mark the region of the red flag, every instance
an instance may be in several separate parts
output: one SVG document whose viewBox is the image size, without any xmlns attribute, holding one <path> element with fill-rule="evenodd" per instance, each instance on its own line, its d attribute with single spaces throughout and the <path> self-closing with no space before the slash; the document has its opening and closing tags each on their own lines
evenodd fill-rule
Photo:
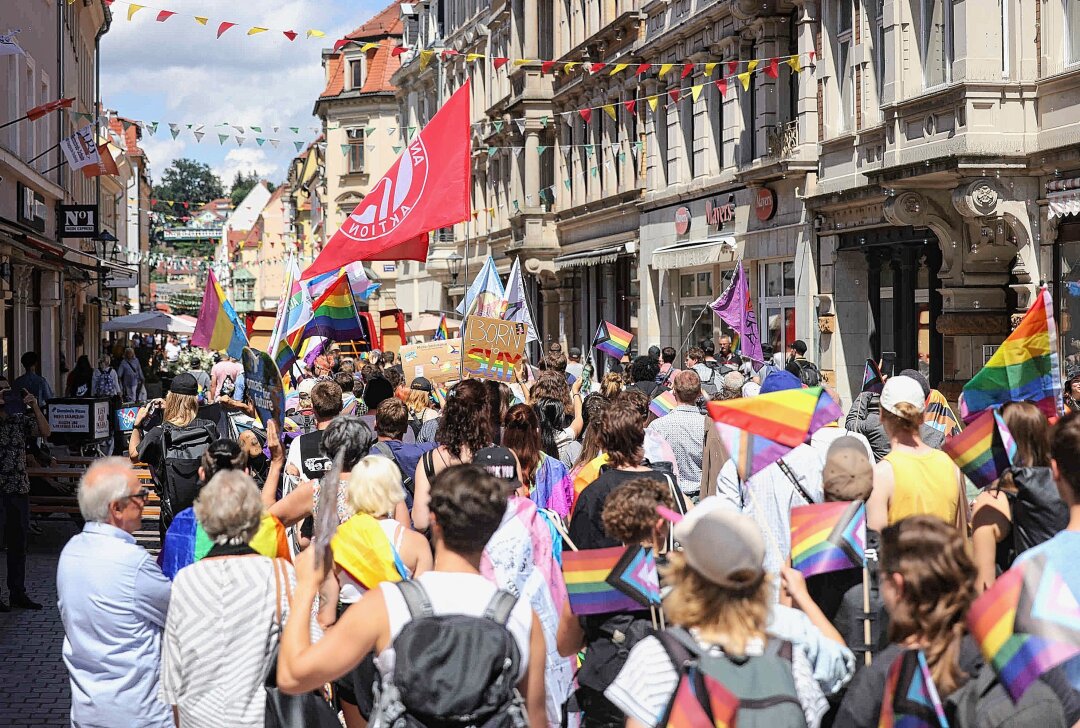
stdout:
<svg viewBox="0 0 1080 728">
<path fill-rule="evenodd" d="M 727 63 L 728 75 L 730 76 L 735 75 L 738 71 L 739 61 L 730 61 Z"/>
<path fill-rule="evenodd" d="M 108 144 L 99 144 L 98 149 L 100 160 L 99 164 L 90 164 L 81 168 L 83 175 L 88 178 L 105 175 L 119 175 L 119 171 L 117 165 L 108 148 Z"/>
<path fill-rule="evenodd" d="M 726 97 L 728 90 L 728 83 L 727 78 L 721 78 L 717 80 L 716 79 L 715 84 L 722 97 Z"/>
<path fill-rule="evenodd" d="M 764 70 L 767 77 L 775 79 L 778 78 L 778 72 L 779 58 L 771 58 L 768 64 Z"/>
<path fill-rule="evenodd" d="M 548 74 L 555 67 L 556 63 L 555 61 L 543 61 L 541 64 L 541 70 L 542 74 Z"/>
<path fill-rule="evenodd" d="M 635 72 L 635 76 L 640 76 L 651 68 L 652 64 L 647 63 L 643 63 L 638 65 Z"/>
<path fill-rule="evenodd" d="M 157 22 L 164 22 L 174 15 L 176 14 L 176 12 L 167 10 L 163 10 L 158 13 L 157 18 L 156 17 Z"/>
<path fill-rule="evenodd" d="M 493 57 L 493 66 L 495 70 L 499 69 L 510 61 L 508 57 Z"/>
<path fill-rule="evenodd" d="M 623 105 L 630 114 L 634 114 L 636 109 L 636 99 L 630 99 L 625 101 Z"/>
<path fill-rule="evenodd" d="M 217 32 L 217 38 L 219 39 L 222 35 L 225 32 L 236 25 L 236 23 L 226 21 L 219 24 Z"/>
<path fill-rule="evenodd" d="M 597 63 L 593 63 L 590 67 L 590 71 L 595 74 L 604 68 L 606 64 L 602 62 Z"/>
<path fill-rule="evenodd" d="M 470 87 L 467 81 L 408 144 L 403 153 L 354 210 L 329 241 L 314 262 L 302 274 L 303 280 L 337 269 L 356 261 L 387 260 L 427 260 L 428 232 L 464 221 L 470 216 L 470 160 L 471 154 L 469 112 Z"/>
<path fill-rule="evenodd" d="M 680 88 L 673 88 L 669 89 L 668 93 L 673 103 L 677 103 L 680 98 Z"/>
<path fill-rule="evenodd" d="M 691 74 L 694 70 L 694 63 L 690 62 L 686 62 L 682 70 L 680 78 L 684 79 Z"/>
<path fill-rule="evenodd" d="M 587 125 L 590 122 L 592 114 L 592 109 L 590 108 L 579 109 L 578 113 Z"/>
<path fill-rule="evenodd" d="M 404 46 L 395 46 L 391 51 L 391 56 L 396 57 L 401 55 L 410 49 Z"/>
<path fill-rule="evenodd" d="M 26 112 L 25 117 L 29 120 L 34 121 L 42 117 L 55 110 L 62 108 L 69 108 L 74 101 L 74 97 L 70 98 L 63 98 L 34 107 Z"/>
<path fill-rule="evenodd" d="M 290 30 L 285 30 L 287 31 L 282 31 L 284 36 L 288 38 L 290 41 L 294 41 L 298 34 L 296 31 Z"/>
</svg>

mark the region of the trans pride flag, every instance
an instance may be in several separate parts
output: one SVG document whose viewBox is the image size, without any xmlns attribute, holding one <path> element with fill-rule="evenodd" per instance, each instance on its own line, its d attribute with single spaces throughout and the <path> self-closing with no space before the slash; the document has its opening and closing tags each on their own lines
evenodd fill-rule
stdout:
<svg viewBox="0 0 1080 728">
<path fill-rule="evenodd" d="M 866 523 L 865 506 L 862 501 L 847 502 L 829 502 L 793 507 L 791 511 L 791 561 L 794 568 L 809 576 L 854 568 L 861 568 L 865 562 L 866 536 Z"/>
</svg>

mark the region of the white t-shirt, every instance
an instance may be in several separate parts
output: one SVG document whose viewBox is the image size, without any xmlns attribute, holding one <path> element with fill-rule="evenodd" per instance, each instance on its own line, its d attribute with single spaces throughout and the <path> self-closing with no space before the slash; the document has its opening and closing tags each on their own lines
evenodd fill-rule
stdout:
<svg viewBox="0 0 1080 728">
<path fill-rule="evenodd" d="M 475 574 L 427 571 L 415 579 L 423 586 L 435 615 L 460 614 L 481 617 L 498 588 L 480 574 Z M 376 665 L 383 676 L 393 672 L 395 661 L 395 653 L 392 642 L 410 619 L 409 610 L 399 590 L 394 585 L 386 584 L 382 588 L 388 615 L 391 644 L 375 658 Z M 519 599 L 512 610 L 507 626 L 518 645 L 521 658 L 519 679 L 524 676 L 529 661 L 531 632 L 533 612 L 527 599 Z"/>
</svg>

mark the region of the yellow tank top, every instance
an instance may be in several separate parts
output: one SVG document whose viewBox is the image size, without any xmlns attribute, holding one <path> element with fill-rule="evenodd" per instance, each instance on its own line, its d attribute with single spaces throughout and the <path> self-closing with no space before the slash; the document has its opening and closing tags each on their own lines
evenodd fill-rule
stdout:
<svg viewBox="0 0 1080 728">
<path fill-rule="evenodd" d="M 951 458 L 942 451 L 934 450 L 921 455 L 893 450 L 884 459 L 893 467 L 894 487 L 888 510 L 888 521 L 891 525 L 907 517 L 921 514 L 936 515 L 949 524 L 955 523 L 959 498 L 959 490 L 957 469 Z"/>
</svg>

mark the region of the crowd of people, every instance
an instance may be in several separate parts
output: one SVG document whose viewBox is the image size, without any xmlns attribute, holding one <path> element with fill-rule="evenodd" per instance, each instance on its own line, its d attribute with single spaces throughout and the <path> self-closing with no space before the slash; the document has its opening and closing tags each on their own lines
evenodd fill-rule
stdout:
<svg viewBox="0 0 1080 728">
<path fill-rule="evenodd" d="M 707 714 L 714 684 L 737 699 L 740 725 L 877 726 L 882 718 L 891 666 L 909 649 L 921 649 L 951 726 L 1074 725 L 1080 722 L 1080 659 L 1048 671 L 1014 704 L 969 633 L 964 620 L 974 599 L 1013 565 L 1041 555 L 1056 565 L 1074 594 L 1080 594 L 1080 572 L 1068 563 L 1080 545 L 1080 414 L 1053 423 L 1031 404 L 1011 402 L 1001 412 L 1017 444 L 1014 465 L 992 488 L 976 491 L 940 446 L 961 426 L 927 405 L 944 399 L 917 370 L 904 371 L 857 398 L 845 415 L 749 478 L 741 478 L 707 414 L 705 403 L 824 385 L 802 342 L 757 367 L 735 354 L 727 336 L 690 348 L 680 363 L 673 348 L 649 350 L 593 381 L 578 352 L 553 345 L 510 383 L 466 379 L 444 387 L 418 376 L 408 381 L 390 354 L 361 363 L 331 351 L 315 360 L 288 412 L 287 425 L 224 430 L 200 412 L 202 387 L 192 371 L 175 375 L 163 402 L 140 408 L 127 454 L 92 464 L 79 485 L 79 504 L 87 526 L 63 548 L 57 575 L 74 725 L 263 726 L 293 711 L 311 725 L 391 726 L 669 726 L 689 675 L 698 681 L 689 694 Z M 663 607 L 575 614 L 562 569 L 565 553 L 617 547 L 646 548 L 658 564 Z M 828 501 L 865 502 L 869 584 L 859 568 L 807 577 L 791 566 L 791 510 Z M 134 542 L 149 492 L 135 477 L 136 462 L 149 464 L 162 502 L 162 551 L 156 559 Z M 244 413 L 242 369 L 210 372 L 212 400 Z M 668 390 L 677 404 L 661 415 L 649 403 Z"/>
</svg>

